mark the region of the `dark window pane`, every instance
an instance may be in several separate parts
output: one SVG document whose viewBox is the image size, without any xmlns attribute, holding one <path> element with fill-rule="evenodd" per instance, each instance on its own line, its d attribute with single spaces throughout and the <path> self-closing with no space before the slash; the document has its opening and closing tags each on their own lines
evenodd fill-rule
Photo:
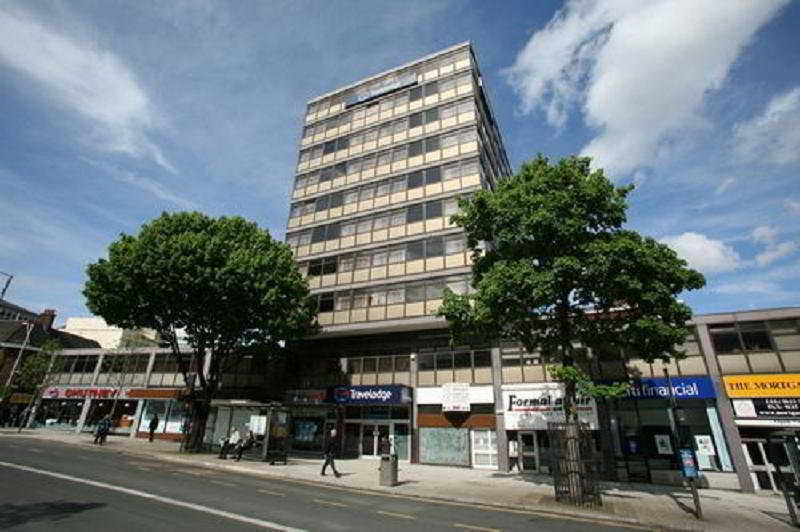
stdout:
<svg viewBox="0 0 800 532">
<path fill-rule="evenodd" d="M 417 222 L 423 220 L 423 204 L 415 204 L 417 205 L 412 205 L 407 208 L 407 223 Z"/>
<path fill-rule="evenodd" d="M 430 109 L 425 112 L 425 119 L 426 123 L 430 123 L 439 120 L 439 109 L 437 108 L 432 108 L 434 109 Z"/>
<path fill-rule="evenodd" d="M 333 311 L 334 305 L 334 300 L 333 293 L 320 294 L 319 307 L 319 312 L 329 312 Z"/>
<path fill-rule="evenodd" d="M 438 82 L 434 81 L 433 82 L 426 84 L 424 88 L 425 90 L 425 96 L 430 96 L 438 93 Z"/>
<path fill-rule="evenodd" d="M 337 144 L 337 149 L 340 150 L 349 148 L 349 137 L 345 136 L 338 139 Z"/>
<path fill-rule="evenodd" d="M 448 352 L 444 353 L 436 353 L 436 370 L 453 369 L 453 362 L 452 353 Z"/>
<path fill-rule="evenodd" d="M 311 242 L 314 243 L 321 242 L 326 240 L 326 226 L 317 226 L 312 231 Z"/>
<path fill-rule="evenodd" d="M 491 367 L 491 351 L 474 351 L 474 367 Z"/>
<path fill-rule="evenodd" d="M 330 240 L 339 238 L 340 234 L 340 223 L 336 223 L 328 226 L 327 233 L 327 239 Z"/>
<path fill-rule="evenodd" d="M 409 242 L 406 247 L 406 260 L 409 261 L 416 260 L 424 258 L 424 241 L 420 240 L 420 241 Z"/>
<path fill-rule="evenodd" d="M 517 367 L 521 365 L 520 355 L 502 355 L 502 367 Z"/>
<path fill-rule="evenodd" d="M 333 167 L 334 171 L 334 177 L 341 177 L 346 175 L 347 171 L 347 163 L 340 163 Z"/>
<path fill-rule="evenodd" d="M 423 182 L 423 171 L 415 171 L 408 175 L 407 184 L 408 189 L 416 188 L 422 186 Z"/>
<path fill-rule="evenodd" d="M 406 288 L 406 302 L 408 303 L 419 302 L 424 301 L 425 295 L 425 286 L 422 284 L 415 285 L 408 285 Z"/>
<path fill-rule="evenodd" d="M 335 141 L 330 141 L 325 143 L 324 145 L 323 154 L 328 154 L 332 153 L 336 151 L 336 141 L 334 140 Z"/>
<path fill-rule="evenodd" d="M 348 370 L 348 374 L 356 374 L 361 373 L 362 367 L 361 361 L 363 361 L 359 358 L 352 358 L 348 360 L 347 368 Z"/>
<path fill-rule="evenodd" d="M 441 167 L 433 167 L 429 168 L 425 171 L 425 180 L 427 184 L 437 183 L 441 181 Z"/>
<path fill-rule="evenodd" d="M 319 260 L 314 260 L 309 263 L 309 276 L 318 276 L 322 274 L 322 259 L 317 259 Z"/>
<path fill-rule="evenodd" d="M 376 358 L 363 358 L 363 373 L 374 373 L 376 370 Z"/>
<path fill-rule="evenodd" d="M 395 372 L 404 372 L 410 370 L 410 360 L 409 356 L 396 356 L 394 361 L 395 367 Z"/>
<path fill-rule="evenodd" d="M 410 90 L 409 95 L 409 100 L 412 101 L 419 100 L 422 96 L 422 87 L 414 87 Z"/>
<path fill-rule="evenodd" d="M 330 198 L 327 196 L 322 196 L 316 200 L 315 208 L 316 212 L 321 212 L 326 210 L 329 208 L 329 204 Z"/>
<path fill-rule="evenodd" d="M 430 283 L 426 287 L 426 300 L 429 301 L 440 299 L 442 299 L 443 295 L 444 287 L 444 282 L 435 282 Z"/>
<path fill-rule="evenodd" d="M 329 167 L 329 168 L 322 169 L 320 172 L 319 182 L 323 182 L 332 180 L 333 174 L 333 167 Z"/>
<path fill-rule="evenodd" d="M 418 360 L 418 371 L 433 370 L 434 368 L 434 355 L 430 354 L 421 354 L 417 356 Z"/>
<path fill-rule="evenodd" d="M 439 257 L 444 255 L 444 248 L 443 241 L 442 237 L 435 237 L 426 240 L 426 258 Z"/>
<path fill-rule="evenodd" d="M 738 334 L 735 332 L 728 332 L 724 333 L 712 333 L 711 336 L 712 342 L 716 353 L 727 353 L 739 351 L 741 350 Z"/>
<path fill-rule="evenodd" d="M 770 340 L 769 335 L 766 331 L 742 331 L 742 339 L 746 350 L 773 350 Z"/>
<path fill-rule="evenodd" d="M 442 208 L 442 202 L 443 201 L 439 200 L 432 201 L 426 202 L 426 219 L 429 219 L 441 217 L 443 215 Z"/>
<path fill-rule="evenodd" d="M 394 372 L 393 363 L 393 357 L 380 357 L 378 363 L 378 371 L 383 373 L 390 372 Z"/>
<path fill-rule="evenodd" d="M 335 257 L 333 258 L 326 258 L 323 264 L 322 271 L 323 275 L 331 274 L 336 273 L 337 269 L 337 265 L 338 261 Z"/>
<path fill-rule="evenodd" d="M 409 128 L 420 127 L 423 123 L 423 113 L 415 113 L 415 114 L 409 116 Z"/>
<path fill-rule="evenodd" d="M 408 156 L 411 157 L 421 155 L 423 152 L 423 140 L 417 140 L 419 141 L 411 142 L 408 146 Z"/>
<path fill-rule="evenodd" d="M 335 208 L 340 207 L 342 206 L 343 198 L 342 193 L 335 193 L 331 195 L 330 194 L 329 204 L 329 208 Z"/>
<path fill-rule="evenodd" d="M 391 419 L 409 419 L 409 414 L 408 407 L 399 406 L 401 407 L 391 407 Z"/>
<path fill-rule="evenodd" d="M 437 150 L 440 148 L 440 140 L 438 136 L 430 137 L 426 140 L 426 152 L 429 152 Z"/>
</svg>

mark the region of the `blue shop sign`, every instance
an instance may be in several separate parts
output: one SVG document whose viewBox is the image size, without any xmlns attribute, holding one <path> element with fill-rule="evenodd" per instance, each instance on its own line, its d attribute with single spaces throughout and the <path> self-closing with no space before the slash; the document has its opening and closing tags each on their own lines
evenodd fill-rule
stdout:
<svg viewBox="0 0 800 532">
<path fill-rule="evenodd" d="M 716 397 L 714 387 L 710 378 L 706 376 L 686 377 L 676 377 L 669 378 L 672 384 L 672 394 L 677 399 L 712 399 Z M 627 398 L 634 399 L 662 398 L 669 399 L 670 395 L 667 378 L 642 378 L 631 381 Z"/>
<path fill-rule="evenodd" d="M 410 390 L 407 386 L 399 385 L 357 385 L 353 386 L 348 386 L 336 387 L 332 389 L 332 402 L 340 404 L 370 404 L 375 405 L 402 404 L 411 403 L 411 397 Z"/>
</svg>

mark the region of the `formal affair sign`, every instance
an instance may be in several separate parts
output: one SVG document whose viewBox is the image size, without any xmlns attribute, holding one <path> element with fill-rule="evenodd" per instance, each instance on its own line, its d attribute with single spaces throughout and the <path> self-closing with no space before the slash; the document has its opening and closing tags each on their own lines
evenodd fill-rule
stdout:
<svg viewBox="0 0 800 532">
<path fill-rule="evenodd" d="M 505 429 L 510 430 L 546 430 L 548 422 L 564 422 L 566 418 L 563 405 L 564 389 L 563 384 L 555 383 L 536 383 L 528 385 L 509 387 L 504 387 L 503 394 Z M 577 401 L 577 408 L 579 421 L 588 424 L 591 429 L 597 429 L 598 425 L 596 405 L 593 398 L 578 396 Z"/>
</svg>

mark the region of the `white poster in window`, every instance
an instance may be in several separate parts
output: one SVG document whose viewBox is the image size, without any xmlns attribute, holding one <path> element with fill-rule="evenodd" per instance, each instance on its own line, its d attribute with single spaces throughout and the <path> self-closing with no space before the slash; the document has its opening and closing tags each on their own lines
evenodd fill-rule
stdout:
<svg viewBox="0 0 800 532">
<path fill-rule="evenodd" d="M 654 437 L 657 449 L 659 455 L 673 455 L 673 450 L 670 437 L 669 435 L 661 434 L 655 434 Z"/>
<path fill-rule="evenodd" d="M 742 400 L 733 400 L 732 402 L 736 417 L 757 417 L 755 406 L 753 400 L 749 399 Z"/>
<path fill-rule="evenodd" d="M 263 415 L 251 415 L 249 424 L 252 431 L 255 435 L 262 435 L 265 433 L 267 416 Z"/>
<path fill-rule="evenodd" d="M 698 455 L 705 455 L 712 456 L 716 455 L 716 454 L 711 435 L 694 435 Z"/>
<path fill-rule="evenodd" d="M 470 386 L 468 383 L 447 383 L 442 385 L 442 412 L 470 412 L 470 396 L 469 392 Z"/>
</svg>

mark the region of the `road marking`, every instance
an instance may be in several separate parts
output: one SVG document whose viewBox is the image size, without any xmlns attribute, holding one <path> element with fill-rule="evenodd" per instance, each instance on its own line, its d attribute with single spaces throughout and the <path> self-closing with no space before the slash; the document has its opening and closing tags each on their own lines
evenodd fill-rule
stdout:
<svg viewBox="0 0 800 532">
<path fill-rule="evenodd" d="M 209 480 L 208 482 L 223 486 L 230 487 L 237 487 L 237 485 L 236 484 L 223 481 L 215 480 Z"/>
<path fill-rule="evenodd" d="M 313 499 L 313 501 L 322 504 L 340 507 L 348 507 L 348 505 L 346 504 L 341 503 L 333 501 L 330 501 L 322 499 Z"/>
<path fill-rule="evenodd" d="M 477 526 L 470 525 L 466 524 L 454 523 L 453 526 L 457 528 L 462 528 L 472 530 L 488 532 L 501 532 L 500 529 L 489 528 Z"/>
<path fill-rule="evenodd" d="M 174 506 L 185 508 L 268 529 L 277 530 L 284 532 L 305 532 L 304 530 L 268 521 L 250 517 L 206 506 L 157 495 L 142 491 L 77 477 L 17 464 L 0 461 L 0 466 L 38 474 L 51 477 L 92 486 L 139 497 Z"/>
<path fill-rule="evenodd" d="M 391 512 L 383 511 L 377 511 L 378 514 L 405 519 L 416 519 L 416 517 L 405 514 Z"/>
<path fill-rule="evenodd" d="M 257 491 L 264 494 L 282 497 L 286 496 L 285 495 L 284 493 L 278 492 L 262 489 L 258 489 Z"/>
<path fill-rule="evenodd" d="M 36 453 L 42 454 L 41 453 L 45 452 L 44 451 L 34 448 L 30 448 L 26 450 L 29 452 Z"/>
</svg>

